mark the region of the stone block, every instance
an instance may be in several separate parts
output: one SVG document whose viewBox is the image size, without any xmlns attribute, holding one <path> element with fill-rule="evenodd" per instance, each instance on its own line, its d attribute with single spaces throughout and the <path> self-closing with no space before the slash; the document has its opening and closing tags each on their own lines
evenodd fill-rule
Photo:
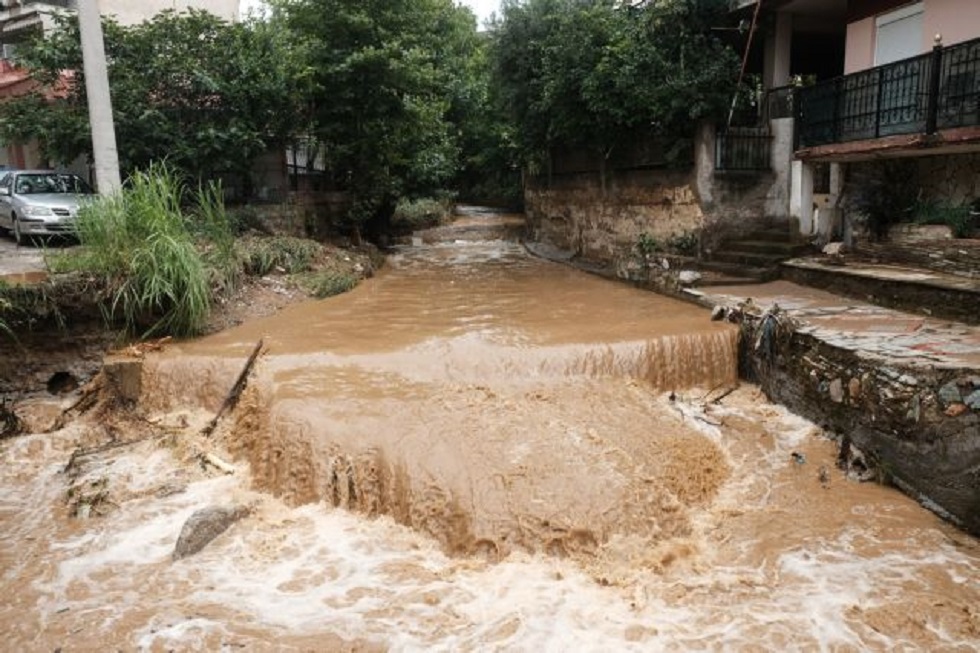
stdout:
<svg viewBox="0 0 980 653">
<path fill-rule="evenodd" d="M 142 390 L 142 360 L 130 357 L 116 356 L 118 357 L 108 357 L 104 362 L 102 371 L 111 389 L 117 397 L 125 401 L 134 403 L 139 401 Z"/>
</svg>

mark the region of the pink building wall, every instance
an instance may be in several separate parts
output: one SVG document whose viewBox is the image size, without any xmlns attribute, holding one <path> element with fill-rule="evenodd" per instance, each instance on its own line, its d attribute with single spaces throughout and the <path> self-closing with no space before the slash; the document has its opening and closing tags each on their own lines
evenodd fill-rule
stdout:
<svg viewBox="0 0 980 653">
<path fill-rule="evenodd" d="M 923 39 L 923 52 L 933 48 L 933 40 L 936 34 L 941 34 L 943 45 L 951 45 L 976 38 L 980 38 L 980 0 L 925 0 Z"/>
<path fill-rule="evenodd" d="M 924 53 L 933 48 L 935 34 L 942 34 L 943 45 L 951 45 L 976 38 L 980 38 L 980 0 L 924 0 L 923 27 L 919 52 Z M 869 68 L 874 67 L 875 37 L 875 16 L 853 22 L 847 25 L 844 73 L 848 74 Z"/>
<path fill-rule="evenodd" d="M 847 24 L 846 45 L 844 69 L 844 74 L 848 74 L 873 67 L 875 22 L 874 16 L 859 21 Z"/>
</svg>

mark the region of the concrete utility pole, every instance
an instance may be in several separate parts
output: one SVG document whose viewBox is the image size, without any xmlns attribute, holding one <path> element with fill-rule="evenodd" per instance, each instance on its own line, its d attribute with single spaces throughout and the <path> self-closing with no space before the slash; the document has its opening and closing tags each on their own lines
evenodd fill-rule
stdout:
<svg viewBox="0 0 980 653">
<path fill-rule="evenodd" d="M 112 195 L 120 189 L 121 183 L 109 85 L 100 13 L 96 0 L 77 0 L 77 6 L 85 79 L 93 146 L 96 182 L 99 192 L 103 195 Z"/>
</svg>

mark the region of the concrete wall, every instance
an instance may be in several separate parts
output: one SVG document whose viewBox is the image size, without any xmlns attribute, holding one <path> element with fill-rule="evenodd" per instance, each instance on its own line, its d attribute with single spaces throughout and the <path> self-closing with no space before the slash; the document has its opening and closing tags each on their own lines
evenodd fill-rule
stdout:
<svg viewBox="0 0 980 653">
<path fill-rule="evenodd" d="M 180 11 L 190 8 L 194 8 L 206 10 L 228 21 L 236 21 L 239 16 L 239 0 L 98 0 L 99 9 L 103 14 L 115 16 L 118 21 L 123 24 L 133 24 L 141 22 L 150 18 L 158 12 L 168 9 Z"/>
<path fill-rule="evenodd" d="M 942 37 L 943 45 L 947 46 L 980 37 L 980 2 L 973 0 L 924 0 L 923 24 L 919 52 L 924 53 L 930 51 L 934 44 L 934 37 L 939 33 Z M 875 47 L 875 15 L 848 24 L 846 41 L 845 68 L 844 73 L 848 74 L 873 67 Z"/>
</svg>

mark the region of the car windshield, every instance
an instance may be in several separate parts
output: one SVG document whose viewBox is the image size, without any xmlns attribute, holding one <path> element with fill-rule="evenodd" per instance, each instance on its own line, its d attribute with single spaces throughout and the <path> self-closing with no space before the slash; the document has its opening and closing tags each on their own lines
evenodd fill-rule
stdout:
<svg viewBox="0 0 980 653">
<path fill-rule="evenodd" d="M 86 182 L 76 175 L 55 173 L 17 174 L 14 184 L 14 192 L 18 194 L 86 194 L 94 192 Z"/>
</svg>

